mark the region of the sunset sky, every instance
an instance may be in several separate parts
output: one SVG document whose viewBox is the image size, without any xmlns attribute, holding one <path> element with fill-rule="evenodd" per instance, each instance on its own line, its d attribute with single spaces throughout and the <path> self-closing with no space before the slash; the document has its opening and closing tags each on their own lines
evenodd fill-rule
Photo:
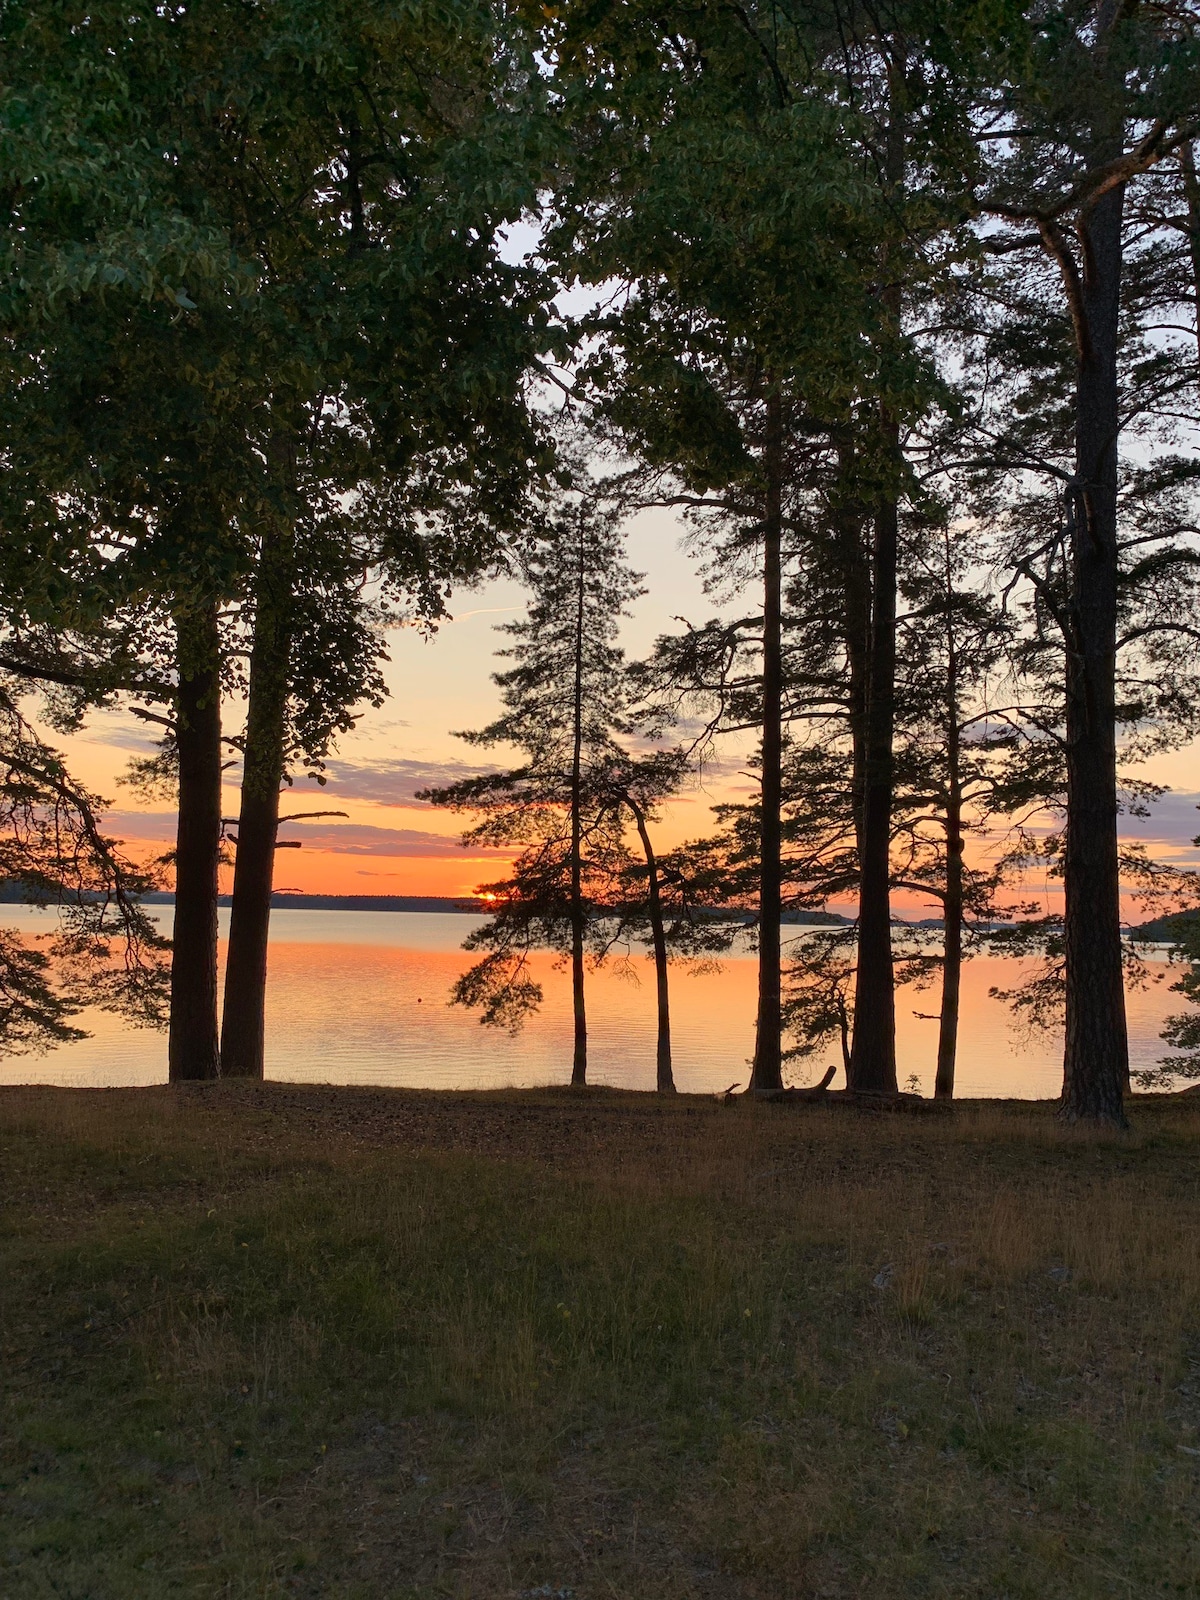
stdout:
<svg viewBox="0 0 1200 1600">
<path fill-rule="evenodd" d="M 463 895 L 503 871 L 504 854 L 465 851 L 458 842 L 464 821 L 412 798 L 427 783 L 452 780 L 488 764 L 488 757 L 455 738 L 452 730 L 482 726 L 499 708 L 499 696 L 489 676 L 497 668 L 493 652 L 504 643 L 495 626 L 519 615 L 525 602 L 519 584 L 504 580 L 455 595 L 452 619 L 430 640 L 409 629 L 390 634 L 385 672 L 391 697 L 379 711 L 368 710 L 328 763 L 325 788 L 304 776 L 284 798 L 283 813 L 330 808 L 348 812 L 346 820 L 297 823 L 282 828 L 280 837 L 302 841 L 300 849 L 279 852 L 277 887 L 334 894 Z M 175 834 L 175 812 L 145 801 L 119 781 L 129 759 L 153 748 L 146 727 L 126 712 L 94 716 L 84 733 L 63 741 L 74 773 L 113 803 L 105 822 L 137 858 L 169 848 Z M 624 641 L 631 652 L 645 652 L 677 613 L 699 618 L 710 611 L 692 560 L 678 549 L 680 530 L 668 515 L 647 512 L 630 526 L 629 554 L 649 590 L 625 629 Z M 670 839 L 692 836 L 704 830 L 716 775 L 709 774 L 708 790 L 679 797 L 663 824 Z M 225 815 L 237 816 L 237 784 L 225 791 Z M 735 774 L 719 780 L 721 793 L 749 786 Z M 243 708 L 230 705 L 226 721 L 235 725 Z"/>
<path fill-rule="evenodd" d="M 368 712 L 329 762 L 326 788 L 302 777 L 284 801 L 283 812 L 334 808 L 348 813 L 346 820 L 288 824 L 280 837 L 301 840 L 303 847 L 279 852 L 277 887 L 313 893 L 458 896 L 503 873 L 503 856 L 464 851 L 458 842 L 461 820 L 413 799 L 415 790 L 477 770 L 484 756 L 454 738 L 452 730 L 484 725 L 498 706 L 493 651 L 503 643 L 494 626 L 518 615 L 524 602 L 519 585 L 505 580 L 456 595 L 452 617 L 431 641 L 405 629 L 391 634 L 386 674 L 391 696 L 381 710 Z M 113 803 L 106 823 L 137 858 L 163 852 L 174 839 L 174 812 L 145 802 L 118 781 L 130 756 L 152 748 L 145 727 L 126 712 L 94 716 L 84 732 L 64 742 L 74 772 Z M 669 513 L 645 512 L 628 526 L 628 556 L 648 588 L 623 633 L 631 654 L 645 653 L 659 632 L 676 629 L 679 615 L 697 621 L 712 613 L 693 558 L 680 547 L 681 527 Z M 1155 760 L 1144 774 L 1172 788 L 1149 820 L 1126 819 L 1123 831 L 1144 841 L 1155 855 L 1183 864 L 1200 864 L 1190 839 L 1200 831 L 1200 750 L 1193 747 Z M 664 816 L 661 836 L 667 845 L 704 833 L 712 800 L 751 791 L 732 748 L 693 790 L 676 799 Z M 931 915 L 934 907 L 901 897 L 896 908 L 901 915 Z M 226 792 L 225 815 L 237 816 L 238 798 L 235 786 Z M 226 716 L 235 723 L 242 709 L 231 705 Z"/>
</svg>

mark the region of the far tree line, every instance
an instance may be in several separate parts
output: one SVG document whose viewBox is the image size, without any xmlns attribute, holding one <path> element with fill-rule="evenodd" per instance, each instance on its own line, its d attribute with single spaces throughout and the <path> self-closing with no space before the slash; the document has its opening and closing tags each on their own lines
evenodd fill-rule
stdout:
<svg viewBox="0 0 1200 1600">
<path fill-rule="evenodd" d="M 499 719 L 469 738 L 518 761 L 427 797 L 467 813 L 474 838 L 518 847 L 457 998 L 512 1026 L 539 1002 L 529 951 L 561 949 L 574 975 L 574 1083 L 586 1080 L 586 968 L 628 938 L 646 939 L 655 957 L 659 1089 L 670 1090 L 669 960 L 718 953 L 739 925 L 753 928 L 760 974 L 751 1092 L 779 1096 L 788 1060 L 836 1043 L 852 1093 L 896 1094 L 896 984 L 913 976 L 941 986 L 936 1093 L 953 1095 L 962 961 L 985 940 L 1038 958 L 1011 1003 L 1065 1022 L 1063 1115 L 1120 1125 L 1130 1077 L 1124 991 L 1137 957 L 1122 920 L 1195 902 L 1191 879 L 1120 845 L 1119 816 L 1156 798 L 1131 772 L 1197 734 L 1197 403 L 1200 398 L 1200 58 L 1192 9 L 1086 0 L 692 5 L 280 4 L 252 9 L 212 0 L 146 11 L 102 3 L 6 6 L 0 116 L 0 351 L 6 405 L 0 480 L 0 879 L 64 910 L 52 953 L 0 936 L 0 1047 L 29 1048 L 69 1036 L 84 998 L 167 1021 L 172 1079 L 262 1075 L 270 900 L 280 820 L 313 811 L 334 742 L 381 697 L 388 628 L 438 625 L 456 589 L 503 571 L 523 578 L 531 603 L 510 634 Z M 161 738 L 134 778 L 178 805 L 173 938 L 158 939 L 140 900 L 150 881 L 102 831 L 102 804 L 75 781 L 43 733 L 120 704 Z M 644 507 L 672 507 L 689 521 L 715 604 L 632 663 L 619 650 L 620 619 L 638 591 L 620 529 Z M 704 758 L 731 745 L 753 749 L 754 800 L 718 807 L 712 836 L 663 852 L 656 818 Z M 219 1031 L 216 879 L 231 851 L 234 900 Z M 786 941 L 786 916 L 854 902 L 855 921 Z M 941 912 L 934 931 L 895 923 L 894 894 L 925 895 Z M 1200 1071 L 1193 1014 L 1170 1027 L 1175 1075 Z M 1021 893 L 1033 865 L 1062 885 L 1062 911 L 1035 911 Z M 239 816 L 221 816 L 228 769 L 241 773 Z"/>
</svg>

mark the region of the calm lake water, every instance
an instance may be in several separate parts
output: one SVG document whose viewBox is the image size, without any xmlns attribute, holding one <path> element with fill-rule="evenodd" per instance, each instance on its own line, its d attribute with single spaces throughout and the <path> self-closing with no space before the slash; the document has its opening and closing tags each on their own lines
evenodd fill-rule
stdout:
<svg viewBox="0 0 1200 1600">
<path fill-rule="evenodd" d="M 273 914 L 267 1021 L 267 1076 L 297 1082 L 453 1088 L 546 1085 L 569 1079 L 572 1031 L 568 975 L 544 956 L 537 965 L 546 996 L 542 1011 L 516 1037 L 481 1026 L 476 1015 L 448 1004 L 449 987 L 471 960 L 460 948 L 475 919 L 458 914 L 281 910 Z M 753 1040 L 755 964 L 749 955 L 727 958 L 719 972 L 693 976 L 684 967 L 672 973 L 673 1040 L 677 1086 L 684 1091 L 715 1092 L 745 1081 Z M 1013 961 L 982 956 L 966 965 L 957 1087 L 963 1096 L 1054 1097 L 1061 1086 L 1061 1040 L 1053 1035 L 1016 1033 L 1007 1010 L 987 995 L 993 984 L 1010 984 L 1019 969 Z M 109 1087 L 147 1085 L 166 1080 L 166 1035 L 133 1028 L 104 1013 L 88 1013 L 82 1020 L 93 1036 L 41 1056 L 0 1058 L 0 1082 Z M 597 1084 L 646 1089 L 654 1084 L 654 991 L 652 963 L 637 951 L 629 977 L 610 967 L 589 977 L 589 1077 Z M 900 1077 L 931 1093 L 938 1024 L 917 1014 L 937 1011 L 937 990 L 901 990 L 896 998 Z M 1181 1008 L 1164 961 L 1152 967 L 1167 978 L 1127 997 L 1134 1067 L 1152 1065 L 1165 1052 L 1158 1035 L 1164 1014 Z M 0 921 L 34 935 L 52 925 L 47 912 L 3 906 Z M 791 1069 L 793 1082 L 809 1082 L 835 1059 L 836 1046 Z"/>
</svg>

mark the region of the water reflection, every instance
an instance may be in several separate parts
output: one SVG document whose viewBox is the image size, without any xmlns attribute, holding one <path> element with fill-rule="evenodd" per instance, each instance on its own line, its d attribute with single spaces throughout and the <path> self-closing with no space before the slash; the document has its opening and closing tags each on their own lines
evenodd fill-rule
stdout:
<svg viewBox="0 0 1200 1600">
<path fill-rule="evenodd" d="M 459 947 L 474 921 L 462 915 L 284 910 L 274 914 L 267 1030 L 267 1076 L 291 1081 L 446 1087 L 492 1087 L 562 1083 L 569 1077 L 572 1031 L 568 979 L 547 954 L 535 963 L 546 997 L 542 1012 L 516 1037 L 481 1027 L 475 1016 L 447 1004 L 448 989 L 470 960 Z M 1008 959 L 985 957 L 969 962 L 964 972 L 958 1084 L 962 1096 L 1054 1097 L 1061 1082 L 1061 1042 L 1055 1036 L 1014 1034 L 1007 1010 L 987 995 L 992 984 L 1011 985 L 1019 966 Z M 711 1093 L 745 1081 L 753 1039 L 755 968 L 749 956 L 734 956 L 718 972 L 695 976 L 681 968 L 673 977 L 673 1040 L 679 1089 Z M 632 962 L 636 980 L 611 967 L 591 975 L 589 992 L 590 1076 L 594 1083 L 645 1089 L 654 1083 L 654 994 L 651 964 L 639 955 Z M 40 1057 L 0 1059 L 0 1082 L 127 1087 L 166 1079 L 166 1039 L 99 1013 L 83 1019 L 94 1036 Z M 938 1024 L 914 1014 L 936 1011 L 936 992 L 904 990 L 897 995 L 899 1075 L 931 1093 Z M 1164 1051 L 1158 1036 L 1162 1017 L 1180 1004 L 1161 981 L 1127 997 L 1134 1068 L 1152 1065 Z M 41 913 L 6 906 L 2 921 L 32 931 L 47 926 Z M 836 1058 L 832 1048 L 794 1070 L 795 1081 L 807 1081 Z"/>
</svg>

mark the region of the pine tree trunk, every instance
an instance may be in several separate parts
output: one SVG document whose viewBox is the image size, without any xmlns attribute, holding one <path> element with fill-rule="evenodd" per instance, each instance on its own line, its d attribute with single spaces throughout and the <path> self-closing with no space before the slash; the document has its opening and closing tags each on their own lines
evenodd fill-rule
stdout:
<svg viewBox="0 0 1200 1600">
<path fill-rule="evenodd" d="M 670 1018 L 668 957 L 657 862 L 643 812 L 635 804 L 632 808 L 647 865 L 649 915 L 655 963 L 657 1010 L 656 1088 L 659 1093 L 675 1093 L 676 1089 L 673 1077 Z"/>
<path fill-rule="evenodd" d="M 168 1047 L 170 1081 L 215 1080 L 220 1074 L 217 1014 L 217 906 L 221 824 L 221 728 L 219 635 L 216 603 L 192 609 L 180 608 L 175 615 L 178 680 L 176 734 L 179 768 L 179 800 L 175 872 L 176 876 Z"/>
<path fill-rule="evenodd" d="M 755 1096 L 770 1097 L 782 1093 L 781 909 L 782 905 L 781 817 L 782 805 L 782 699 L 783 685 L 781 615 L 782 559 L 782 421 L 780 396 L 776 393 L 768 396 L 765 447 L 766 498 L 764 521 L 763 589 L 764 593 L 762 699 L 758 997 L 755 1049 L 749 1089 Z"/>
<path fill-rule="evenodd" d="M 1195 309 L 1194 324 L 1198 350 L 1200 355 L 1200 179 L 1196 169 L 1194 144 L 1189 141 L 1182 146 L 1180 156 L 1187 213 L 1192 274 L 1192 290 Z"/>
<path fill-rule="evenodd" d="M 868 718 L 871 644 L 871 566 L 865 544 L 865 519 L 851 501 L 839 517 L 838 542 L 844 601 L 844 619 L 847 666 L 847 719 L 851 743 L 851 807 L 861 895 L 861 865 L 866 847 L 865 818 L 866 777 L 868 768 Z M 842 1059 L 848 1088 L 851 1082 L 851 1018 L 845 1003 L 840 1008 L 839 1025 Z M 858 466 L 852 450 L 847 448 L 840 453 L 839 472 L 843 483 L 852 487 Z"/>
<path fill-rule="evenodd" d="M 1079 352 L 1076 394 L 1076 483 L 1071 492 L 1070 520 L 1071 609 L 1066 657 L 1066 745 L 1067 801 L 1064 938 L 1066 1033 L 1062 1114 L 1068 1119 L 1124 1124 L 1123 1093 L 1128 1083 L 1128 1057 L 1121 946 L 1117 813 L 1115 680 L 1118 588 L 1117 501 L 1119 424 L 1117 358 L 1122 262 L 1123 189 L 1108 193 L 1080 218 L 1083 264 L 1076 321 Z"/>
<path fill-rule="evenodd" d="M 281 781 L 284 773 L 290 652 L 294 537 L 290 525 L 268 530 L 261 550 L 250 673 L 246 738 L 224 995 L 221 1043 L 223 1076 L 262 1079 L 264 1071 L 265 1015 L 269 933 Z"/>
<path fill-rule="evenodd" d="M 947 670 L 946 677 L 946 808 L 944 822 L 946 861 L 946 876 L 943 915 L 943 979 L 934 1099 L 953 1099 L 960 1003 L 964 912 L 962 792 L 959 657 L 955 632 L 953 570 L 950 535 L 947 528 L 945 549 Z"/>
<path fill-rule="evenodd" d="M 895 1048 L 894 981 L 890 908 L 890 852 L 893 775 L 894 696 L 896 649 L 896 596 L 898 545 L 898 506 L 891 495 L 880 504 L 874 519 L 872 599 L 857 952 L 853 1030 L 848 1087 L 860 1093 L 895 1093 L 897 1086 Z"/>
<path fill-rule="evenodd" d="M 587 1070 L 587 1031 L 584 981 L 585 977 L 584 956 L 585 914 L 582 891 L 582 802 L 583 688 L 584 621 L 586 581 L 584 536 L 581 526 L 575 634 L 575 667 L 573 705 L 573 748 L 570 797 L 571 857 L 570 915 L 572 938 L 571 960 L 574 1037 L 571 1085 L 585 1087 Z"/>
<path fill-rule="evenodd" d="M 963 841 L 960 797 L 957 777 L 952 774 L 951 789 L 945 820 L 946 852 L 946 885 L 943 920 L 943 973 L 938 1050 L 934 1093 L 936 1099 L 951 1099 L 954 1095 L 961 981 L 963 937 Z"/>
<path fill-rule="evenodd" d="M 841 547 L 845 613 L 845 639 L 847 658 L 848 723 L 851 741 L 851 800 L 856 849 L 861 860 L 864 844 L 864 812 L 867 762 L 867 717 L 870 645 L 870 564 L 865 554 L 863 521 L 858 517 L 848 517 L 842 529 Z"/>
<path fill-rule="evenodd" d="M 571 957 L 573 1022 L 574 1028 L 571 1085 L 575 1087 L 585 1087 L 587 1080 L 587 1030 L 585 996 L 584 921 L 582 915 L 572 913 L 572 940 Z"/>
<path fill-rule="evenodd" d="M 888 483 L 875 509 L 872 548 L 871 610 L 863 787 L 858 931 L 853 1034 L 847 1087 L 863 1093 L 896 1093 L 897 1086 L 895 1047 L 894 980 L 890 906 L 890 853 L 894 775 L 894 718 L 899 511 L 896 487 Z M 884 155 L 886 188 L 898 198 L 904 189 L 906 162 L 906 46 L 896 37 L 888 59 L 888 120 Z M 891 337 L 898 340 L 901 332 L 902 290 L 886 248 L 881 256 L 882 305 Z M 890 476 L 900 465 L 900 430 L 885 403 L 879 407 L 883 471 Z"/>
</svg>

